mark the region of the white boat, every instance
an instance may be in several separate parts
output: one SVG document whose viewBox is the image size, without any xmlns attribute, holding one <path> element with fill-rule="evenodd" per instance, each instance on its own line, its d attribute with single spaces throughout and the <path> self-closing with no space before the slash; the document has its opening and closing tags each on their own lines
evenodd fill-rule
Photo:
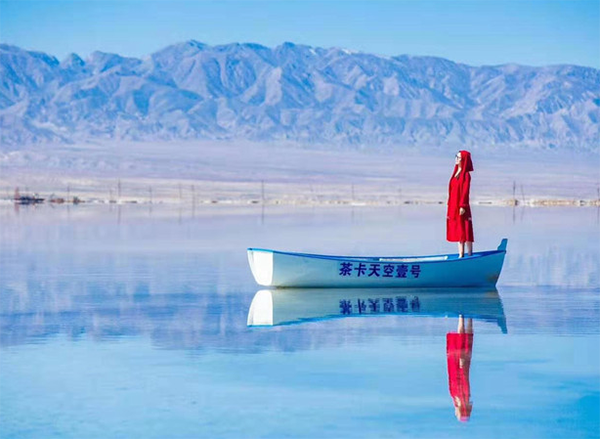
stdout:
<svg viewBox="0 0 600 439">
<path fill-rule="evenodd" d="M 470 256 L 459 257 L 455 254 L 424 256 L 372 257 L 350 256 L 335 256 L 286 252 L 255 248 L 248 248 L 248 259 L 254 278 L 259 285 L 277 287 L 322 288 L 369 288 L 380 287 L 433 288 L 495 286 L 500 275 L 506 251 L 507 240 L 505 237 L 496 250 L 475 252 Z"/>
<path fill-rule="evenodd" d="M 255 295 L 250 306 L 247 321 L 247 326 L 277 326 L 349 317 L 397 316 L 448 317 L 457 317 L 461 315 L 468 318 L 497 324 L 503 333 L 507 332 L 506 320 L 501 299 L 497 290 L 493 288 L 413 289 L 379 288 L 375 289 L 298 289 L 292 288 L 268 290 L 259 290 Z"/>
</svg>

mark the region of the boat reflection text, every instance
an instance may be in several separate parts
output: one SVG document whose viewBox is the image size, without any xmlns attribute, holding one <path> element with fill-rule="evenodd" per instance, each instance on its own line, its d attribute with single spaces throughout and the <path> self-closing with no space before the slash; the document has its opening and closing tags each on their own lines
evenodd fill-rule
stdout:
<svg viewBox="0 0 600 439">
<path fill-rule="evenodd" d="M 307 289 L 290 289 L 259 290 L 254 297 L 250 306 L 247 322 L 248 326 L 273 326 L 344 317 L 354 317 L 390 315 L 403 315 L 439 317 L 463 316 L 474 319 L 497 323 L 503 333 L 507 332 L 506 320 L 499 293 L 496 288 L 432 289 Z"/>
</svg>

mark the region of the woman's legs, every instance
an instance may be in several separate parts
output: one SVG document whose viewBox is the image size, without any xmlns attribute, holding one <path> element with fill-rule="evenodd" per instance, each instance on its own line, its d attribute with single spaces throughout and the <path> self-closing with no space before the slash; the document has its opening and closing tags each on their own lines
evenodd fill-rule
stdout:
<svg viewBox="0 0 600 439">
<path fill-rule="evenodd" d="M 458 242 L 458 257 L 461 258 L 464 256 L 464 249 L 465 243 L 463 242 Z"/>
<path fill-rule="evenodd" d="M 470 256 L 472 255 L 473 243 L 474 242 L 468 241 L 466 243 L 467 254 Z"/>
</svg>

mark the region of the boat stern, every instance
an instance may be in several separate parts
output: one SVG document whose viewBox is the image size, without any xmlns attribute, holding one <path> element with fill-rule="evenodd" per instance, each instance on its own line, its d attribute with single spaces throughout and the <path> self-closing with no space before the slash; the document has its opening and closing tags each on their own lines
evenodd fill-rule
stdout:
<svg viewBox="0 0 600 439">
<path fill-rule="evenodd" d="M 505 258 L 508 240 L 507 238 L 503 238 L 500 244 L 497 249 L 501 256 L 500 257 L 499 265 L 492 275 L 490 275 L 488 279 L 491 284 L 496 285 L 501 273 Z"/>
<path fill-rule="evenodd" d="M 497 249 L 499 251 L 506 251 L 508 239 L 507 238 L 503 238 L 501 241 L 501 242 Z"/>
</svg>

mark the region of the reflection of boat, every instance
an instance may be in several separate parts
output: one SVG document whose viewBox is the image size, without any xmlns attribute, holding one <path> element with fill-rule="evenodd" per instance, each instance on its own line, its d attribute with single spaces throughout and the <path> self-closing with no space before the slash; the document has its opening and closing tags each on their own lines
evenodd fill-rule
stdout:
<svg viewBox="0 0 600 439">
<path fill-rule="evenodd" d="M 483 320 L 497 323 L 503 332 L 507 332 L 506 321 L 500 296 L 495 288 L 446 289 L 289 289 L 261 290 L 256 293 L 250 306 L 247 322 L 248 326 L 271 326 L 342 317 L 385 315 L 453 316 L 462 315 L 467 318 Z"/>
<path fill-rule="evenodd" d="M 479 252 L 460 258 L 455 254 L 414 257 L 367 257 L 333 256 L 284 252 L 262 249 L 248 248 L 248 257 L 251 269 L 257 283 L 264 286 L 287 287 L 339 288 L 376 287 L 410 287 L 414 288 L 429 287 L 461 287 L 494 286 L 499 278 L 506 251 L 507 239 L 503 239 L 497 250 Z"/>
</svg>

